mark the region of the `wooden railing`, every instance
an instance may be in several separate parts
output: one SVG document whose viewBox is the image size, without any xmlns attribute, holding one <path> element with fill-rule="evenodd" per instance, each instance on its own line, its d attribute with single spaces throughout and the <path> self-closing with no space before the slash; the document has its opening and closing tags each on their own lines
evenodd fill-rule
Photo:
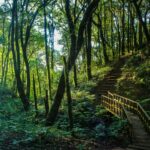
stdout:
<svg viewBox="0 0 150 150">
<path fill-rule="evenodd" d="M 112 113 L 115 115 L 119 117 L 124 118 L 125 116 L 124 110 L 122 105 L 113 99 L 109 97 L 102 95 L 101 97 L 101 101 L 102 105 Z"/>
<path fill-rule="evenodd" d="M 127 119 L 129 127 L 128 130 L 131 141 L 132 144 L 133 131 L 132 133 L 132 125 L 130 119 L 127 114 L 126 110 L 123 105 L 113 98 L 113 94 L 109 92 L 108 91 L 108 96 L 106 96 L 102 95 L 101 98 L 101 104 L 110 112 L 116 116 L 120 118 Z"/>
<path fill-rule="evenodd" d="M 108 96 L 103 96 L 102 94 L 102 105 L 111 111 L 111 112 L 119 117 L 125 118 L 129 117 L 124 113 L 126 113 L 125 110 L 126 109 L 138 115 L 141 119 L 148 132 L 150 132 L 150 118 L 149 116 L 142 107 L 139 103 L 132 100 L 124 97 L 117 94 L 116 94 L 109 92 L 108 91 Z"/>
</svg>

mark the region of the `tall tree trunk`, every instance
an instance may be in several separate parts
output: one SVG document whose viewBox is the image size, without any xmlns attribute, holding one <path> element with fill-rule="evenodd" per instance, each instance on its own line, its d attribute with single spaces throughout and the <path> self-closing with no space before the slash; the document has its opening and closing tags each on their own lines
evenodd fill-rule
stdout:
<svg viewBox="0 0 150 150">
<path fill-rule="evenodd" d="M 129 54 L 130 50 L 130 41 L 131 39 L 130 34 L 131 36 L 130 29 L 130 3 L 128 1 L 128 23 L 127 36 L 127 49 Z"/>
<path fill-rule="evenodd" d="M 87 28 L 87 32 L 86 30 L 87 34 L 87 45 L 86 49 L 87 61 L 87 72 L 88 80 L 91 80 L 92 76 L 91 71 L 91 48 L 92 50 L 91 42 L 91 38 L 92 34 L 91 36 L 92 28 L 92 17 L 90 17 L 89 21 L 88 19 Z"/>
<path fill-rule="evenodd" d="M 34 98 L 34 102 L 35 106 L 34 104 L 35 108 L 36 116 L 38 115 L 38 110 L 37 101 L 36 88 L 35 79 L 33 74 L 33 88 Z"/>
<path fill-rule="evenodd" d="M 122 18 L 122 55 L 126 54 L 125 53 L 125 4 L 124 0 L 122 0 L 123 13 Z"/>
<path fill-rule="evenodd" d="M 150 35 L 145 22 L 144 23 L 143 18 L 140 10 L 139 5 L 138 5 L 136 0 L 134 0 L 132 1 L 136 10 L 137 15 L 140 22 L 143 28 L 143 32 L 144 31 L 148 44 L 150 41 Z"/>
<path fill-rule="evenodd" d="M 130 20 L 131 18 L 130 23 L 131 21 L 131 26 L 133 38 L 132 41 L 133 39 L 133 48 L 135 48 L 136 50 L 137 46 L 137 41 L 135 27 L 134 28 L 135 24 L 135 19 L 134 19 L 132 10 L 131 8 L 130 15 Z"/>
<path fill-rule="evenodd" d="M 26 76 L 27 80 L 26 78 L 27 82 L 26 93 L 28 100 L 30 97 L 30 69 L 27 53 L 27 48 L 29 41 L 30 36 L 32 27 L 36 17 L 40 9 L 40 7 L 41 9 L 43 5 L 40 5 L 35 11 L 32 15 L 31 19 L 27 20 L 30 21 L 25 26 L 24 28 L 24 23 L 27 21 L 24 16 L 27 12 L 27 9 L 30 1 L 26 0 L 28 1 L 23 1 L 25 2 L 21 5 L 20 10 L 21 8 L 21 14 L 20 12 L 21 17 L 20 32 L 21 45 L 22 49 L 23 57 L 25 63 L 26 69 Z M 25 30 L 25 35 L 24 33 Z M 29 16 L 28 18 L 30 18 Z M 25 28 L 26 26 L 26 30 Z M 47 0 L 46 1 L 47 3 Z"/>
<path fill-rule="evenodd" d="M 108 63 L 109 61 L 108 55 L 107 54 L 106 43 L 105 38 L 103 33 L 102 22 L 100 17 L 98 14 L 97 18 L 98 17 L 99 24 L 100 36 L 102 41 L 103 49 L 103 54 L 105 63 Z"/>
<path fill-rule="evenodd" d="M 48 81 L 49 93 L 49 97 L 52 101 L 51 88 L 51 80 L 50 67 L 50 63 L 49 56 L 50 58 L 49 53 L 47 41 L 48 40 L 47 37 L 47 26 L 46 11 L 46 1 L 44 0 L 44 5 L 43 3 L 44 11 L 44 28 L 45 42 L 45 47 L 46 59 L 47 73 Z"/>
<path fill-rule="evenodd" d="M 23 56 L 25 64 L 26 70 L 26 78 L 27 84 L 26 93 L 28 100 L 30 96 L 30 70 L 29 63 L 27 55 L 27 45 L 24 45 L 23 50 L 22 48 L 23 52 Z"/>
<path fill-rule="evenodd" d="M 11 42 L 10 40 L 11 32 L 11 24 L 10 24 L 8 32 L 8 42 L 7 46 L 8 44 L 7 49 L 7 53 L 5 58 L 5 62 L 4 63 L 6 64 L 4 70 L 4 74 L 3 85 L 6 86 L 7 78 L 8 69 L 9 61 L 10 48 L 11 44 L 10 46 Z"/>
<path fill-rule="evenodd" d="M 16 14 L 17 16 L 17 0 L 15 0 L 13 1 L 12 16 L 12 23 L 11 38 L 11 46 L 13 57 L 14 67 L 16 80 L 17 82 L 17 86 L 18 92 L 23 104 L 25 110 L 28 110 L 29 108 L 29 101 L 26 96 L 24 90 L 22 82 L 20 77 L 20 73 L 18 69 L 18 64 L 19 66 L 18 61 L 19 63 L 18 57 L 16 57 L 15 48 L 14 41 L 15 43 L 15 39 L 14 37 L 16 33 L 17 35 L 17 31 L 15 34 L 15 20 L 17 19 Z"/>
<path fill-rule="evenodd" d="M 49 107 L 48 96 L 48 90 L 46 90 L 45 93 L 46 94 L 44 99 L 45 109 L 45 116 L 47 116 L 49 111 Z"/>
<path fill-rule="evenodd" d="M 111 42 L 112 54 L 113 60 L 115 58 L 114 45 L 113 32 L 114 31 L 113 28 L 113 22 L 114 24 L 113 19 L 113 12 L 111 12 Z M 112 5 L 112 0 L 111 1 L 111 10 L 113 8 Z"/>
<path fill-rule="evenodd" d="M 1 85 L 3 85 L 4 75 L 4 71 L 5 65 L 4 61 L 5 47 L 5 17 L 3 18 L 2 29 L 2 33 L 3 43 L 2 56 L 1 60 L 2 64 L 2 71 L 1 69 L 2 73 L 1 80 Z"/>
<path fill-rule="evenodd" d="M 99 64 L 102 65 L 102 60 L 101 47 L 100 42 L 101 44 L 100 37 L 100 33 L 99 26 L 97 26 L 98 30 L 98 34 L 97 32 L 98 36 L 98 41 L 99 53 Z"/>
<path fill-rule="evenodd" d="M 72 101 L 70 87 L 69 80 L 69 76 L 67 64 L 65 57 L 64 58 L 64 65 L 65 79 L 66 91 L 68 103 L 68 109 L 69 123 L 71 131 L 73 127 L 73 122 L 72 107 Z"/>
<path fill-rule="evenodd" d="M 74 83 L 76 88 L 78 86 L 77 77 L 77 71 L 76 64 L 74 64 Z"/>
<path fill-rule="evenodd" d="M 121 40 L 120 29 L 119 22 L 117 23 L 117 27 L 118 39 L 118 49 L 119 57 L 120 59 L 121 49 Z"/>
<path fill-rule="evenodd" d="M 52 23 L 49 23 L 48 26 L 50 38 L 50 42 L 51 54 L 51 69 L 54 70 L 54 34 L 55 30 L 53 18 L 52 19 Z"/>
<path fill-rule="evenodd" d="M 41 90 L 42 92 L 41 88 L 41 84 L 40 79 L 39 70 L 37 62 L 36 63 L 36 71 L 38 80 L 39 88 L 40 98 L 41 96 Z"/>
<path fill-rule="evenodd" d="M 142 48 L 142 45 L 143 41 L 142 43 L 143 39 L 142 26 L 140 20 L 139 23 L 139 48 Z"/>
</svg>

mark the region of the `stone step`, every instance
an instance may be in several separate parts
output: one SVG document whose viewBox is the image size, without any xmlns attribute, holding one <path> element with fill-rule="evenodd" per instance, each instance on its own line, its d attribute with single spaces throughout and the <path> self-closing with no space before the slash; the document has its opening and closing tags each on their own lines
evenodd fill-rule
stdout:
<svg viewBox="0 0 150 150">
<path fill-rule="evenodd" d="M 102 83 L 105 84 L 112 83 L 116 83 L 118 78 L 105 78 Z"/>
<path fill-rule="evenodd" d="M 108 76 L 104 77 L 104 81 L 106 79 L 116 79 L 120 76 Z"/>
<path fill-rule="evenodd" d="M 109 89 L 113 87 L 114 89 L 114 85 L 106 85 L 102 88 L 105 89 Z"/>
<path fill-rule="evenodd" d="M 150 150 L 150 145 L 149 143 L 145 143 L 141 142 L 142 143 L 138 142 L 140 143 L 133 144 L 141 147 L 144 147 L 149 148 L 149 150 Z"/>
<path fill-rule="evenodd" d="M 116 79 L 108 78 L 103 81 L 107 82 L 116 82 L 118 80 Z"/>
<path fill-rule="evenodd" d="M 138 150 L 150 150 L 149 147 L 144 146 L 146 145 L 129 145 L 128 148 L 130 148 Z"/>
</svg>

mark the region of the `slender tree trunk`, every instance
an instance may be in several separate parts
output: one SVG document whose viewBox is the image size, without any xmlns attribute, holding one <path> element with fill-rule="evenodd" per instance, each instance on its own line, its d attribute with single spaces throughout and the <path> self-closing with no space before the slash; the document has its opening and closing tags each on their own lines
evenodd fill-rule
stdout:
<svg viewBox="0 0 150 150">
<path fill-rule="evenodd" d="M 98 26 L 97 25 L 98 31 L 98 41 L 99 47 L 98 45 L 99 49 L 99 64 L 102 65 L 102 60 L 101 47 L 100 42 L 101 44 L 100 37 L 100 31 Z"/>
<path fill-rule="evenodd" d="M 55 29 L 53 19 L 52 17 L 52 23 L 49 23 L 48 26 L 50 38 L 50 44 L 51 46 L 50 45 L 51 49 L 51 69 L 54 70 L 54 35 Z"/>
<path fill-rule="evenodd" d="M 148 44 L 150 41 L 150 35 L 145 22 L 143 20 L 141 12 L 139 7 L 136 1 L 134 0 L 132 1 L 136 10 L 137 15 L 140 22 L 143 28 L 143 32 L 144 31 Z"/>
<path fill-rule="evenodd" d="M 41 93 L 42 89 L 41 91 L 41 85 L 40 78 L 39 71 L 37 63 L 36 64 L 36 71 L 38 80 L 39 88 L 40 97 L 41 97 Z"/>
<path fill-rule="evenodd" d="M 130 30 L 130 3 L 128 1 L 128 23 L 127 36 L 127 44 L 128 54 L 130 51 L 130 39 L 131 41 L 130 33 L 131 35 Z"/>
<path fill-rule="evenodd" d="M 113 32 L 114 31 L 113 28 L 113 13 L 111 11 L 111 42 L 112 54 L 113 60 L 115 58 L 114 45 Z M 112 0 L 111 1 L 111 9 L 112 7 Z"/>
<path fill-rule="evenodd" d="M 6 64 L 4 70 L 4 76 L 3 85 L 6 86 L 7 79 L 7 75 L 9 62 L 10 46 L 12 45 L 10 45 L 11 43 L 10 44 L 11 40 L 10 42 L 11 30 L 11 24 L 10 24 L 8 32 L 8 41 L 7 52 L 4 63 Z"/>
<path fill-rule="evenodd" d="M 132 9 L 131 10 L 130 15 L 131 21 L 130 19 L 132 31 L 133 39 L 132 38 L 133 42 L 133 48 L 135 48 L 136 50 L 137 46 L 137 41 L 135 27 L 134 28 L 135 24 L 134 26 L 135 22 L 135 18 L 134 20 Z"/>
<path fill-rule="evenodd" d="M 2 62 L 2 71 L 1 69 L 2 73 L 1 80 L 1 85 L 3 85 L 4 75 L 4 71 L 5 65 L 4 61 L 5 47 L 5 18 L 3 18 L 3 22 L 2 25 L 3 23 L 2 27 L 3 25 L 2 30 L 3 34 L 2 32 L 3 36 L 2 34 L 3 42 L 2 58 L 1 60 Z"/>
<path fill-rule="evenodd" d="M 142 43 L 143 39 L 142 26 L 140 20 L 139 23 L 139 48 L 142 48 L 142 45 L 143 41 Z"/>
<path fill-rule="evenodd" d="M 21 15 L 20 13 L 21 17 L 20 32 L 21 45 L 22 49 L 23 57 L 25 63 L 26 69 L 26 76 L 27 80 L 26 78 L 27 82 L 26 93 L 28 100 L 30 97 L 30 68 L 28 60 L 27 52 L 27 48 L 29 41 L 30 36 L 32 27 L 36 17 L 39 11 L 39 10 L 42 6 L 41 4 L 37 9 L 32 15 L 31 19 L 27 20 L 30 21 L 26 24 L 28 25 L 25 25 L 25 26 L 24 28 L 24 21 L 26 22 L 27 21 L 24 16 L 26 14 L 28 6 L 30 1 L 26 0 L 28 1 L 23 1 L 25 2 L 21 5 L 20 10 L 21 8 Z M 26 27 L 26 29 L 25 30 L 23 29 Z M 30 18 L 29 16 L 28 18 Z M 25 31 L 25 35 L 24 32 Z"/>
<path fill-rule="evenodd" d="M 124 0 L 122 0 L 123 5 L 122 3 L 123 10 L 122 21 L 122 55 L 126 54 L 125 53 L 125 4 Z"/>
<path fill-rule="evenodd" d="M 92 34 L 91 36 L 92 28 L 92 17 L 90 17 L 89 21 L 88 19 L 87 28 L 87 45 L 86 49 L 87 61 L 87 72 L 88 80 L 91 80 L 92 76 L 91 71 L 91 48 L 92 50 L 91 43 L 91 38 Z"/>
<path fill-rule="evenodd" d="M 72 101 L 70 87 L 69 80 L 69 76 L 67 64 L 65 57 L 64 58 L 64 66 L 65 70 L 64 68 L 65 72 L 65 77 L 66 91 L 68 103 L 68 110 L 69 122 L 70 128 L 72 131 L 73 126 L 73 122 L 72 107 Z"/>
<path fill-rule="evenodd" d="M 30 96 L 30 69 L 27 55 L 27 45 L 25 45 L 23 49 L 23 56 L 25 64 L 26 70 L 26 78 L 27 84 L 26 93 L 28 100 Z"/>
<path fill-rule="evenodd" d="M 119 21 L 117 24 L 118 39 L 118 49 L 119 57 L 120 59 L 121 49 L 121 39 L 120 30 Z"/>
<path fill-rule="evenodd" d="M 34 74 L 33 77 L 33 87 L 34 97 L 34 101 L 35 107 L 36 117 L 38 114 L 38 110 L 37 101 L 36 88 Z"/>
<path fill-rule="evenodd" d="M 18 63 L 17 65 L 18 61 L 18 57 L 17 59 L 15 51 L 15 44 L 14 46 L 15 39 L 14 37 L 15 33 L 15 29 L 14 31 L 15 27 L 15 21 L 17 13 L 17 0 L 15 0 L 13 1 L 12 16 L 12 23 L 11 38 L 11 46 L 13 57 L 14 67 L 16 80 L 17 82 L 17 86 L 18 92 L 23 104 L 25 110 L 28 110 L 29 108 L 29 102 L 24 92 L 24 90 L 22 82 L 20 77 L 20 73 L 18 69 Z"/>
<path fill-rule="evenodd" d="M 44 9 L 44 28 L 45 42 L 45 47 L 46 59 L 47 73 L 48 80 L 49 94 L 50 99 L 52 100 L 51 89 L 51 80 L 50 67 L 50 63 L 49 56 L 50 58 L 49 54 L 47 42 L 47 26 L 46 11 L 46 1 L 44 0 L 44 5 L 43 3 Z"/>
<path fill-rule="evenodd" d="M 78 86 L 77 77 L 77 71 L 76 64 L 74 64 L 74 83 L 76 88 Z"/>
<path fill-rule="evenodd" d="M 99 15 L 98 18 L 99 24 L 100 36 L 102 41 L 103 49 L 103 54 L 105 63 L 108 63 L 109 61 L 109 59 L 106 51 L 107 51 L 106 47 L 106 43 L 103 32 L 101 19 Z"/>
<path fill-rule="evenodd" d="M 5 60 L 5 66 L 4 73 L 3 86 L 6 86 L 7 76 L 8 71 L 9 57 L 9 52 L 8 50 Z"/>
<path fill-rule="evenodd" d="M 48 90 L 46 90 L 45 93 L 46 94 L 44 99 L 45 107 L 45 115 L 47 116 L 49 111 L 49 107 L 48 96 Z"/>
</svg>

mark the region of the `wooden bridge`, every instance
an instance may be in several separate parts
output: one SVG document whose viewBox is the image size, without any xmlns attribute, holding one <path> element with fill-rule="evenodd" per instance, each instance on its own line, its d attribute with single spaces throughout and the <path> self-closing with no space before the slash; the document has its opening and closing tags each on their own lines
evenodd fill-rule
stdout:
<svg viewBox="0 0 150 150">
<path fill-rule="evenodd" d="M 148 115 L 139 103 L 132 100 L 116 94 L 114 93 L 108 92 L 107 95 L 102 95 L 101 98 L 101 104 L 110 112 L 116 116 L 125 119 L 127 119 L 129 124 L 129 131 L 131 139 L 131 143 L 126 150 L 150 150 L 150 134 L 149 136 L 150 130 L 150 118 Z"/>
</svg>

